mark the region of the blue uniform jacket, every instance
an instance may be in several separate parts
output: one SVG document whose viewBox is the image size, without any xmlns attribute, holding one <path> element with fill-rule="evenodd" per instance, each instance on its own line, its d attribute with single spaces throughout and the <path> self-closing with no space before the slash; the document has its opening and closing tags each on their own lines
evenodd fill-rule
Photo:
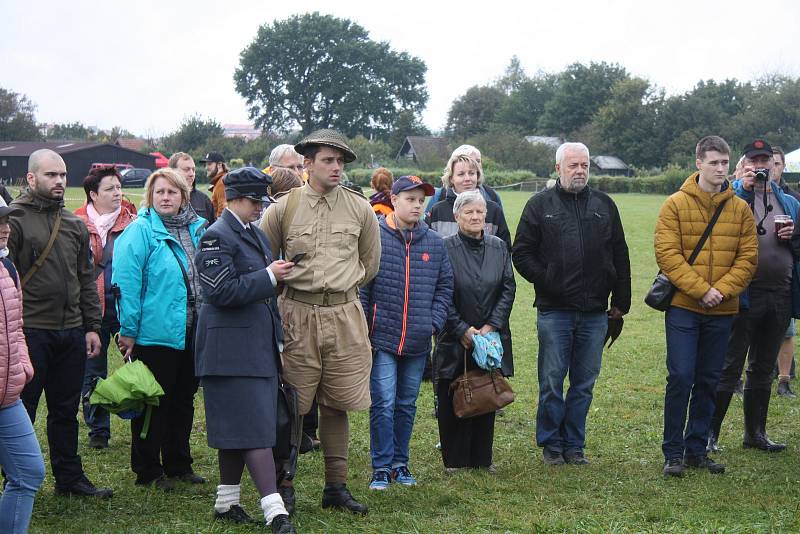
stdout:
<svg viewBox="0 0 800 534">
<path fill-rule="evenodd" d="M 441 331 L 445 323 L 453 292 L 453 273 L 442 238 L 422 221 L 414 230 L 400 230 L 390 225 L 384 217 L 379 220 L 381 241 L 381 255 L 380 266 L 377 276 L 360 291 L 360 297 L 370 330 L 370 337 L 373 348 L 400 356 L 420 356 L 430 354 L 432 336 Z"/>
<path fill-rule="evenodd" d="M 794 258 L 794 266 L 792 276 L 792 317 L 796 318 L 800 318 L 800 264 L 798 252 L 800 245 L 800 221 L 797 220 L 800 213 L 800 202 L 789 194 L 785 193 L 779 185 L 772 181 L 768 182 L 775 197 L 781 205 L 783 212 L 791 217 L 794 223 L 796 229 L 792 238 L 792 247 Z M 754 198 L 754 192 L 745 190 L 740 180 L 733 181 L 733 187 L 736 195 L 752 205 Z M 749 296 L 747 288 L 739 297 L 740 307 L 745 309 L 749 308 Z"/>
<path fill-rule="evenodd" d="M 282 334 L 279 312 L 276 303 L 276 292 L 266 268 L 273 262 L 269 241 L 260 229 L 251 223 L 252 233 L 246 230 L 229 210 L 225 209 L 219 219 L 206 230 L 195 258 L 195 265 L 200 278 L 204 300 L 200 310 L 196 337 L 195 372 L 196 376 L 233 376 L 270 377 L 277 375 L 277 361 Z"/>
<path fill-rule="evenodd" d="M 187 325 L 187 293 L 182 272 L 170 247 L 175 251 L 186 269 L 190 260 L 179 243 L 167 230 L 154 208 L 146 208 L 139 211 L 138 217 L 128 225 L 114 243 L 114 260 L 112 264 L 112 283 L 120 287 L 120 299 L 117 304 L 120 324 L 120 335 L 134 338 L 137 345 L 147 346 L 163 346 L 178 350 L 185 349 Z M 206 220 L 200 217 L 188 226 L 196 247 L 200 239 Z"/>
</svg>

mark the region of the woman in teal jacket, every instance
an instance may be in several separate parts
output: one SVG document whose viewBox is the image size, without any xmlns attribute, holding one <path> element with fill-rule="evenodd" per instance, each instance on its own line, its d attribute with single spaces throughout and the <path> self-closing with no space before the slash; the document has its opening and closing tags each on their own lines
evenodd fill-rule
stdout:
<svg viewBox="0 0 800 534">
<path fill-rule="evenodd" d="M 189 201 L 190 189 L 184 178 L 172 169 L 159 169 L 148 178 L 145 188 L 145 198 L 137 219 L 128 226 L 115 242 L 115 260 L 113 264 L 112 285 L 118 289 L 117 304 L 120 323 L 119 348 L 125 358 L 139 359 L 147 365 L 165 392 L 158 407 L 152 411 L 149 431 L 144 439 L 140 435 L 143 424 L 143 417 L 131 420 L 131 463 L 138 485 L 151 485 L 164 490 L 174 489 L 176 480 L 194 483 L 205 483 L 204 479 L 193 472 L 189 441 L 194 411 L 194 398 L 198 385 L 194 370 L 193 331 L 201 295 L 193 257 L 207 221 L 194 212 Z"/>
</svg>

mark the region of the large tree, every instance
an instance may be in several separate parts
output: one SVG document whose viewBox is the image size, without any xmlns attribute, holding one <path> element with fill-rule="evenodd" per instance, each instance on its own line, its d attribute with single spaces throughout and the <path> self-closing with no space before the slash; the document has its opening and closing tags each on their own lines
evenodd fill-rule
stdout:
<svg viewBox="0 0 800 534">
<path fill-rule="evenodd" d="M 454 139 L 463 139 L 487 132 L 494 123 L 499 109 L 509 97 L 500 88 L 488 86 L 472 86 L 465 94 L 454 101 L 448 113 L 446 130 Z"/>
<path fill-rule="evenodd" d="M 255 40 L 241 52 L 239 65 L 234 74 L 236 89 L 246 100 L 250 116 L 260 128 L 286 131 L 298 125 L 305 134 L 322 127 L 336 128 L 351 136 L 378 132 L 392 125 L 403 110 L 418 112 L 424 108 L 428 96 L 425 86 L 426 65 L 423 61 L 406 53 L 391 50 L 388 43 L 372 41 L 365 29 L 352 21 L 314 12 L 295 16 L 260 27 Z"/>
<path fill-rule="evenodd" d="M 160 148 L 167 153 L 173 153 L 179 151 L 194 153 L 206 145 L 209 139 L 222 138 L 224 131 L 222 127 L 215 119 L 204 119 L 198 115 L 194 115 L 190 117 L 185 118 L 177 130 L 162 139 Z"/>
<path fill-rule="evenodd" d="M 0 141 L 24 141 L 39 140 L 41 135 L 37 126 L 34 113 L 36 107 L 26 96 L 0 88 Z"/>
</svg>

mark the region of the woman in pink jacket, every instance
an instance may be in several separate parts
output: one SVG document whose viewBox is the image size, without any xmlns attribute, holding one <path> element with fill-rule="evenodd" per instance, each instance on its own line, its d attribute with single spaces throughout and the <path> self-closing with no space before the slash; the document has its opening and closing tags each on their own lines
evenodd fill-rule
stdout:
<svg viewBox="0 0 800 534">
<path fill-rule="evenodd" d="M 44 464 L 39 444 L 29 417 L 20 399 L 20 393 L 33 376 L 33 370 L 23 332 L 22 316 L 22 292 L 18 273 L 8 257 L 7 243 L 11 230 L 8 221 L 10 215 L 19 216 L 25 213 L 20 209 L 3 206 L 0 210 L 0 464 L 5 472 L 7 484 L 0 500 L 0 533 L 26 533 L 30 521 L 35 495 L 44 478 Z"/>
</svg>

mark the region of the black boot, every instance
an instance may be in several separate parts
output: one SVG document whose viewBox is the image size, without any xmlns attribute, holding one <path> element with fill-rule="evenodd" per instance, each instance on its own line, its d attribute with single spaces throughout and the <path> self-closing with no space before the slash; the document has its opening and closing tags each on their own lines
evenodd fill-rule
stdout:
<svg viewBox="0 0 800 534">
<path fill-rule="evenodd" d="M 718 445 L 719 436 L 722 423 L 729 407 L 733 394 L 733 392 L 717 391 L 715 403 L 715 411 L 712 417 L 708 439 L 707 448 L 706 446 L 707 453 L 718 453 L 724 449 Z"/>
<path fill-rule="evenodd" d="M 785 444 L 772 442 L 767 436 L 765 429 L 771 391 L 771 389 L 745 389 L 744 396 L 745 432 L 743 440 L 743 444 L 744 448 L 755 448 L 767 452 L 780 452 L 787 448 Z"/>
<path fill-rule="evenodd" d="M 355 513 L 365 515 L 369 511 L 367 506 L 355 500 L 344 483 L 338 483 L 336 484 L 326 484 L 323 490 L 322 503 L 322 508 L 340 508 Z"/>
</svg>

